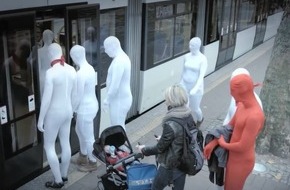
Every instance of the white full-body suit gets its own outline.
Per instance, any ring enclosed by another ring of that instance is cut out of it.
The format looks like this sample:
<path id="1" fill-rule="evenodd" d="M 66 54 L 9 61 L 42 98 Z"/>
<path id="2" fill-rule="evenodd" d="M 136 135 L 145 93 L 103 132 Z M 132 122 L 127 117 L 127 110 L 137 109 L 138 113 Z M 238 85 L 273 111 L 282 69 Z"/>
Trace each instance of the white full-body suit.
<path id="1" fill-rule="evenodd" d="M 107 96 L 104 101 L 104 108 L 109 107 L 111 125 L 121 125 L 125 130 L 125 121 L 129 110 L 132 104 L 132 97 L 130 84 L 131 72 L 131 62 L 129 58 L 126 53 L 122 49 L 119 41 L 115 36 L 111 36 L 106 38 L 104 42 L 105 53 L 113 59 L 108 70 L 106 82 Z"/>
<path id="2" fill-rule="evenodd" d="M 196 37 L 195 37 L 190 40 L 189 45 L 190 52 L 185 55 L 184 62 L 183 70 L 180 84 L 184 87 L 188 94 L 189 98 L 189 106 L 193 113 L 193 114 L 195 121 L 200 122 L 203 120 L 203 115 L 200 106 L 201 102 L 204 92 L 204 79 L 208 64 L 207 63 L 207 59 L 200 51 L 201 42 L 200 38 Z"/>
<path id="3" fill-rule="evenodd" d="M 51 67 L 50 62 L 48 55 L 48 48 L 50 44 L 52 44 L 54 37 L 54 35 L 52 31 L 47 29 L 47 30 L 44 31 L 42 35 L 42 39 L 44 43 L 43 48 L 42 46 L 39 50 L 38 48 L 38 60 L 39 68 L 40 86 L 40 94 L 42 98 L 44 87 L 45 74 L 47 70 Z"/>
<path id="4" fill-rule="evenodd" d="M 48 54 L 50 62 L 55 63 L 51 68 L 47 70 L 45 80 L 44 89 L 38 122 L 38 129 L 44 134 L 44 147 L 49 165 L 56 181 L 58 183 L 62 182 L 62 177 L 67 177 L 67 174 L 71 157 L 71 150 L 69 138 L 71 121 L 73 114 L 73 107 L 72 103 L 75 101 L 76 83 L 76 72 L 73 67 L 63 62 L 62 58 L 62 50 L 59 44 L 53 43 L 48 48 Z M 58 135 L 61 147 L 61 162 L 60 164 L 55 149 L 55 142 Z"/>
<path id="5" fill-rule="evenodd" d="M 227 114 L 223 122 L 223 125 L 227 125 L 230 121 L 234 115 L 236 111 L 236 102 L 234 98 L 232 97 L 231 96 L 231 101 L 229 106 Z M 240 74 L 245 74 L 250 75 L 249 71 L 244 68 L 236 68 L 238 69 L 234 70 L 231 76 L 231 78 Z M 254 92 L 254 94 L 258 102 L 262 109 L 263 109 L 262 101 L 260 99 L 256 92 Z"/>
<path id="6" fill-rule="evenodd" d="M 77 73 L 77 86 L 76 109 L 77 116 L 76 125 L 76 132 L 78 136 L 80 144 L 80 152 L 84 155 L 88 155 L 89 160 L 96 163 L 96 159 L 92 155 L 93 148 L 93 144 L 95 140 L 94 131 L 94 123 L 93 121 L 98 111 L 98 101 L 96 97 L 95 90 L 96 81 L 95 72 L 94 68 L 87 62 L 85 48 L 79 45 L 74 45 L 70 51 L 70 55 L 75 64 L 80 67 Z"/>

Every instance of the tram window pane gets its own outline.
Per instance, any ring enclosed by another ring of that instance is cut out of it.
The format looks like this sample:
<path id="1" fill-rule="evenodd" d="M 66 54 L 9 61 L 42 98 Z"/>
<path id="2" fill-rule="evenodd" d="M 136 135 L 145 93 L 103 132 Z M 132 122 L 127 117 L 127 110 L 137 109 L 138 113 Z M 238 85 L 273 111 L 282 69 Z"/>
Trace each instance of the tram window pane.
<path id="1" fill-rule="evenodd" d="M 172 56 L 173 44 L 173 38 L 174 20 L 172 19 L 165 19 L 161 20 L 158 20 L 155 22 L 154 35 L 153 50 L 154 48 L 154 63 L 156 63 L 169 58 Z"/>
<path id="2" fill-rule="evenodd" d="M 269 5 L 269 15 L 271 15 L 282 11 L 283 9 L 285 0 L 270 0 L 268 1 Z"/>
<path id="3" fill-rule="evenodd" d="M 218 15 L 219 11 L 218 7 L 219 1 L 215 0 L 208 0 L 207 3 L 207 9 L 206 27 L 206 31 L 207 31 L 205 35 L 205 45 L 209 44 L 217 40 L 218 40 L 218 17 L 219 19 Z"/>
<path id="4" fill-rule="evenodd" d="M 191 35 L 191 24 L 192 14 L 188 14 L 182 16 L 176 17 L 175 28 L 175 35 L 174 44 L 175 42 L 174 49 L 174 55 L 176 55 L 188 51 L 188 43 L 190 39 Z"/>
<path id="5" fill-rule="evenodd" d="M 242 2 L 241 0 L 239 7 L 238 24 L 238 30 L 240 31 L 248 28 L 254 25 L 255 21 L 256 11 L 256 6 L 255 1 L 250 0 L 243 0 Z"/>
<path id="6" fill-rule="evenodd" d="M 98 48 L 96 31 L 96 27 L 95 27 L 97 24 L 95 19 L 89 18 L 79 18 L 81 19 L 73 20 L 71 21 L 72 29 L 72 45 L 81 45 L 85 48 L 86 54 L 86 58 L 89 64 L 91 64 L 96 70 L 97 64 L 97 52 Z"/>
<path id="7" fill-rule="evenodd" d="M 34 90 L 33 84 L 32 65 L 33 57 L 35 57 L 31 55 L 31 30 L 21 30 L 17 31 L 11 31 L 7 32 L 7 39 L 8 57 L 5 61 L 6 81 L 8 87 L 7 89 L 7 93 L 9 100 L 8 99 L 10 113 L 9 114 L 11 119 L 24 115 L 31 111 L 29 108 L 28 96 L 33 94 L 33 88 Z"/>
<path id="8" fill-rule="evenodd" d="M 123 49 L 124 49 L 125 41 L 125 8 L 118 8 L 120 9 L 106 10 L 102 10 L 100 16 L 100 41 L 101 51 L 100 49 L 101 55 L 100 63 L 101 65 L 100 70 L 98 73 L 100 76 L 100 84 L 101 84 L 105 83 L 108 69 L 112 60 L 108 55 L 104 52 L 103 43 L 106 38 L 110 36 L 114 36 L 118 38 L 120 42 Z"/>

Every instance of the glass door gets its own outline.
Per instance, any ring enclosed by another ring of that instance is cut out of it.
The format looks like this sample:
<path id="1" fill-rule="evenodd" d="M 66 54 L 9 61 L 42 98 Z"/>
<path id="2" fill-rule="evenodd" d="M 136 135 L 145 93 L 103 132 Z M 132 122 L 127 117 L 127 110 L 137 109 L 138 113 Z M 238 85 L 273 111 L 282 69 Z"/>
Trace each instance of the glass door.
<path id="1" fill-rule="evenodd" d="M 40 136 L 36 126 L 36 116 L 40 107 L 38 81 L 36 59 L 37 61 L 37 53 L 33 50 L 35 47 L 35 12 L 22 13 L 0 16 L 0 67 L 1 71 L 0 88 L 0 109 L 1 113 L 0 134 L 0 158 L 1 164 L 3 168 L 0 172 L 4 177 L 0 181 L 4 189 L 10 187 L 18 181 L 39 170 L 42 169 L 43 151 L 43 147 Z"/>
<path id="2" fill-rule="evenodd" d="M 236 0 L 232 1 L 233 0 L 223 0 L 219 7 L 219 18 L 220 40 L 220 46 L 218 59 L 217 64 L 217 68 L 218 68 L 232 60 L 233 56 L 235 43 L 236 35 L 236 28 L 237 26 L 236 21 L 237 19 Z"/>
<path id="3" fill-rule="evenodd" d="M 66 8 L 66 32 L 67 30 L 66 37 L 66 48 L 68 52 L 67 55 L 67 60 L 69 64 L 74 65 L 72 61 L 69 56 L 69 50 L 75 45 L 80 45 L 84 47 L 86 51 L 86 56 L 88 63 L 92 65 L 96 72 L 96 78 L 98 77 L 97 72 L 99 69 L 100 57 L 99 22 L 100 19 L 99 14 L 99 4 L 93 5 L 82 5 L 70 6 Z M 71 133 L 71 143 L 72 151 L 74 152 L 79 150 L 78 139 L 75 130 L 75 125 L 72 126 Z M 95 137 L 97 137 L 99 132 L 99 123 L 100 111 L 94 120 L 94 125 Z M 100 99 L 100 85 L 96 85 L 96 94 L 99 101 Z"/>

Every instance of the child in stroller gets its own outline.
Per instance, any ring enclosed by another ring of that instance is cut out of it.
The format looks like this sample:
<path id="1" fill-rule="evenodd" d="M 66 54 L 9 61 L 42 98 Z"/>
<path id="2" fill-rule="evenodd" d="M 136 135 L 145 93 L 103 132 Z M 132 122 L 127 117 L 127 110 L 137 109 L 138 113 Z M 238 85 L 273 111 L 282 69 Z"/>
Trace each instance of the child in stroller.
<path id="1" fill-rule="evenodd" d="M 123 190 L 127 189 L 131 190 L 136 189 L 151 189 L 151 185 L 153 181 L 156 171 L 156 166 L 152 164 L 141 163 L 139 159 L 143 159 L 143 155 L 139 152 L 138 154 L 134 153 L 130 142 L 123 127 L 118 125 L 119 126 L 112 126 L 105 129 L 101 134 L 99 138 L 95 141 L 93 153 L 100 161 L 106 165 L 104 173 L 99 176 L 100 180 L 98 185 L 99 189 L 112 190 Z"/>

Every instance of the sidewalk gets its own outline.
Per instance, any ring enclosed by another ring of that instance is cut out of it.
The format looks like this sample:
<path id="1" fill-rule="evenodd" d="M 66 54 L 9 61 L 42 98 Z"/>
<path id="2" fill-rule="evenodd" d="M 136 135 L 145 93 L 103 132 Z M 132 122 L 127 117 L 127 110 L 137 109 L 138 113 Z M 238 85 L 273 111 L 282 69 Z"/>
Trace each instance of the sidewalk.
<path id="1" fill-rule="evenodd" d="M 212 74 L 205 78 L 205 92 L 202 103 L 202 109 L 205 119 L 202 125 L 201 130 L 205 133 L 213 127 L 221 125 L 227 111 L 230 102 L 229 87 L 229 79 L 233 70 L 238 67 L 244 67 L 249 70 L 255 82 L 262 82 L 268 65 L 274 41 L 273 38 L 253 50 Z M 266 167 L 264 172 L 264 168 L 255 167 L 254 170 L 247 180 L 244 189 L 247 190 L 290 190 L 290 159 L 281 159 L 271 155 L 256 155 L 256 163 Z M 150 145 L 156 143 L 154 139 L 154 134 L 161 134 L 161 128 L 160 123 L 166 111 L 166 106 L 162 103 L 129 123 L 126 125 L 127 135 L 133 147 L 139 142 L 143 144 Z M 83 190 L 97 189 L 98 175 L 105 170 L 105 165 L 100 165 L 97 171 L 89 173 L 78 172 L 75 165 L 71 164 L 69 170 L 69 181 L 64 188 L 71 190 Z M 213 190 L 218 189 L 208 180 L 208 169 L 206 163 L 201 172 L 192 177 L 187 177 L 185 190 Z M 53 178 L 50 170 L 19 188 L 19 190 L 34 190 L 45 189 L 44 185 L 46 181 L 50 180 Z M 143 159 L 142 162 L 151 163 L 155 163 L 155 158 L 152 156 Z M 260 89 L 257 89 L 258 94 Z"/>

